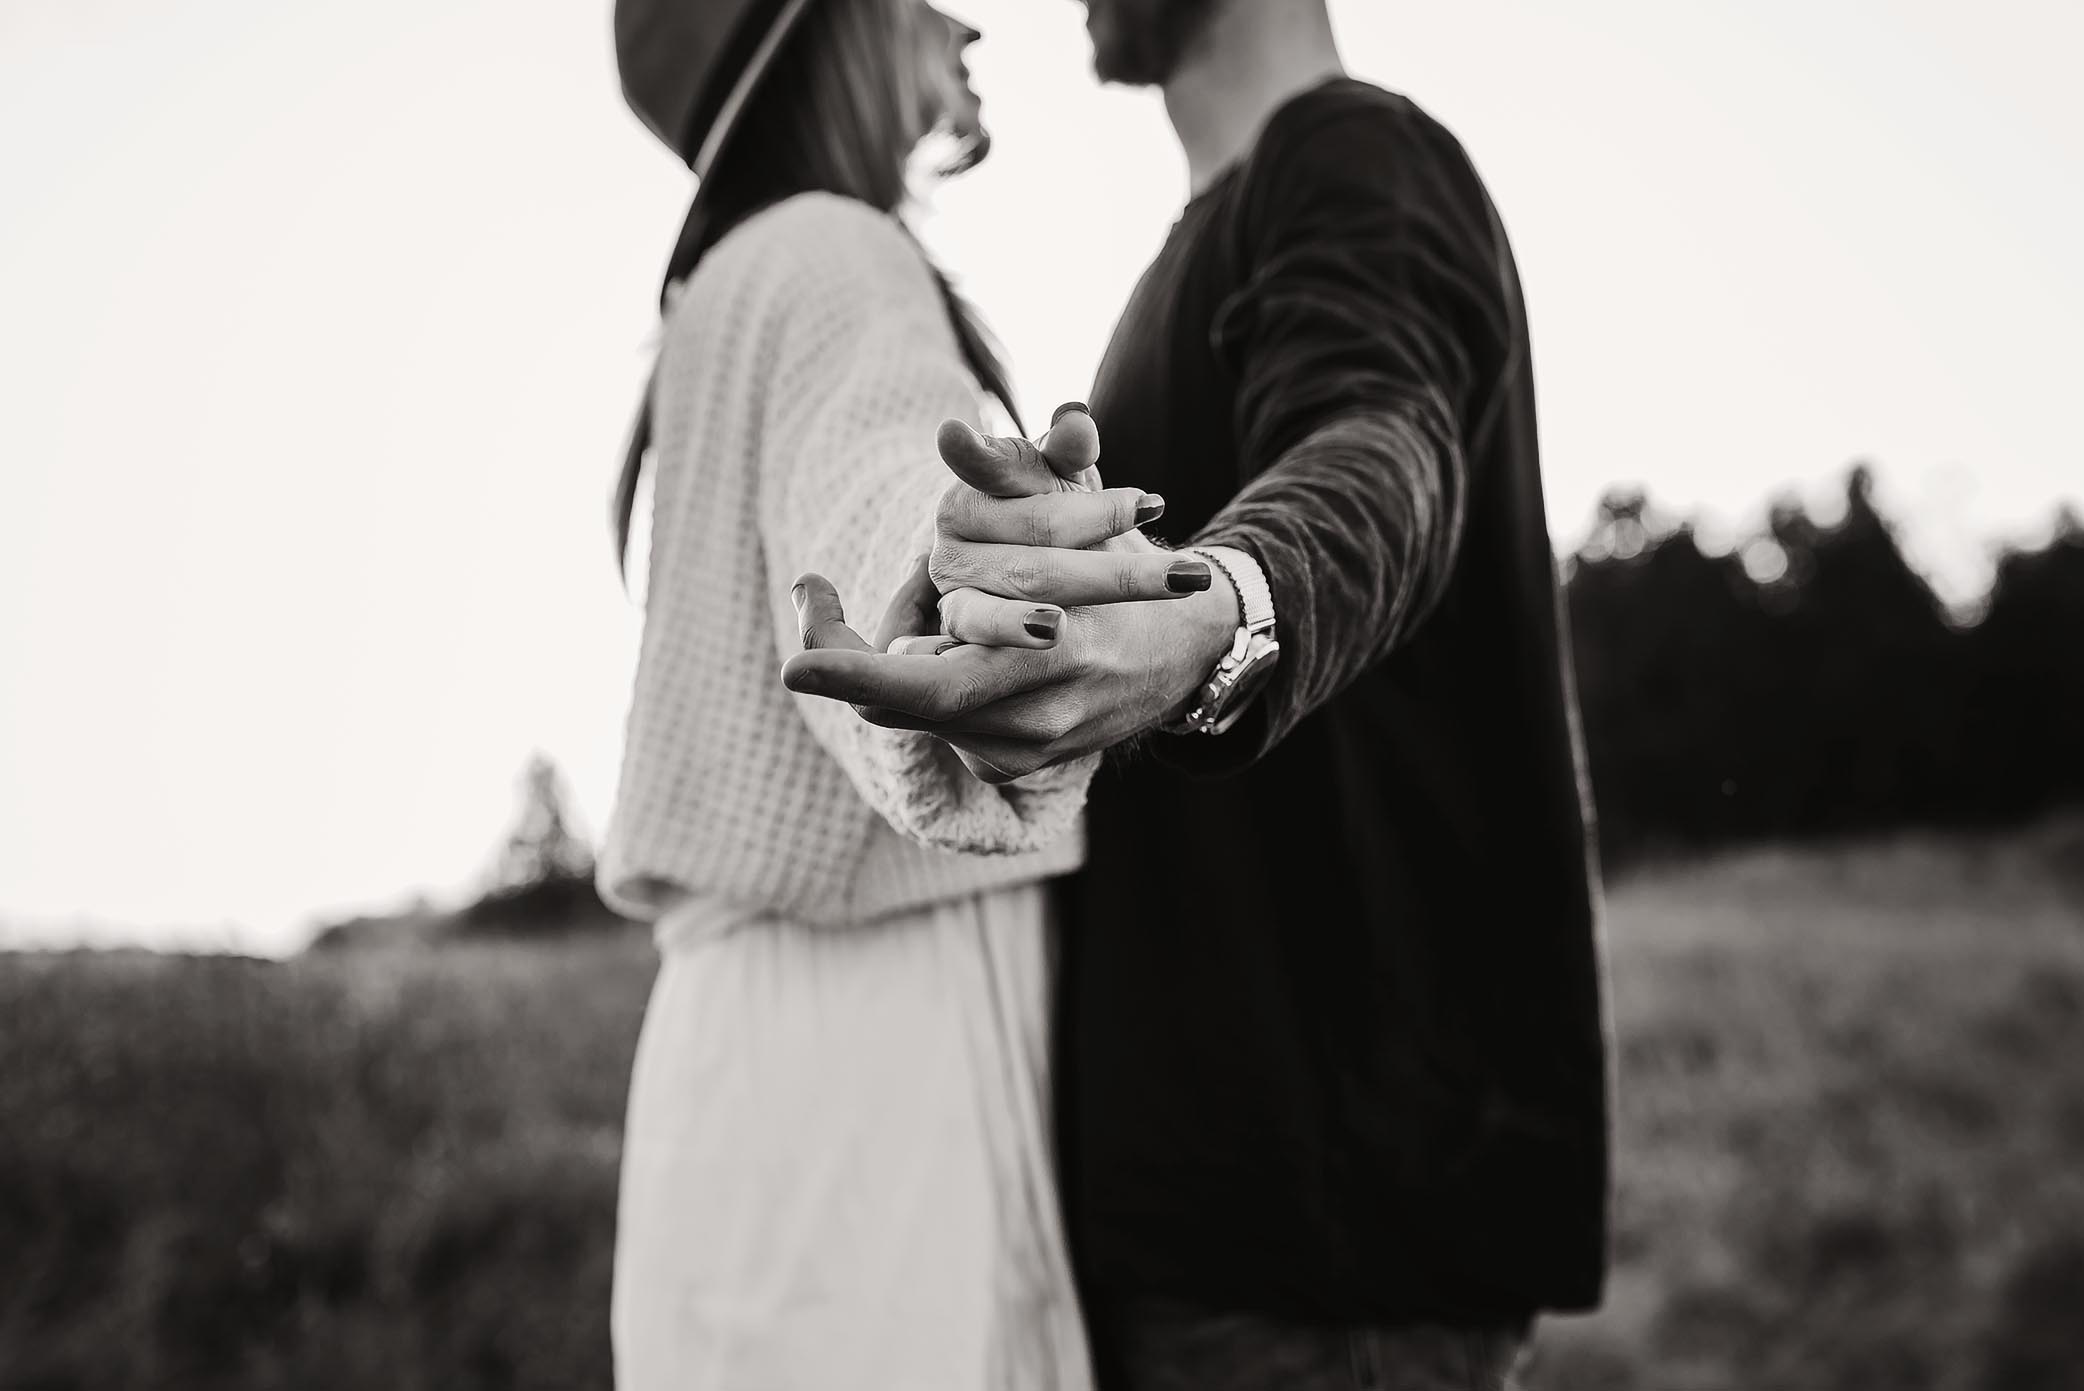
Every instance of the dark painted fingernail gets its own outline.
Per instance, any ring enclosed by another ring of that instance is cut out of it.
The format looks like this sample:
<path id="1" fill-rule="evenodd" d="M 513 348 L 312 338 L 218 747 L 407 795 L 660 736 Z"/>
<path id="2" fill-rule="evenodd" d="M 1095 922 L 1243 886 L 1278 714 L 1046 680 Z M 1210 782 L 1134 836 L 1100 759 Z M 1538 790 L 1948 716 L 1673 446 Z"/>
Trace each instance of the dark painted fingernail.
<path id="1" fill-rule="evenodd" d="M 1143 526 L 1155 520 L 1162 515 L 1165 509 L 1164 499 L 1160 495 L 1146 493 L 1140 499 L 1135 510 L 1135 521 L 1137 526 Z"/>
<path id="2" fill-rule="evenodd" d="M 1175 593 L 1187 593 L 1208 590 L 1212 584 L 1211 572 L 1205 563 L 1196 561 L 1178 561 L 1169 566 L 1166 575 L 1167 588 Z"/>
<path id="3" fill-rule="evenodd" d="M 1091 416 L 1091 411 L 1085 402 L 1073 401 L 1060 405 L 1053 414 L 1050 422 L 1052 426 L 1060 422 L 1065 415 L 1075 412 Z"/>
<path id="4" fill-rule="evenodd" d="M 1057 636 L 1061 613 L 1051 609 L 1038 608 L 1028 612 L 1024 620 L 1023 626 L 1030 635 L 1039 639 L 1053 639 Z"/>

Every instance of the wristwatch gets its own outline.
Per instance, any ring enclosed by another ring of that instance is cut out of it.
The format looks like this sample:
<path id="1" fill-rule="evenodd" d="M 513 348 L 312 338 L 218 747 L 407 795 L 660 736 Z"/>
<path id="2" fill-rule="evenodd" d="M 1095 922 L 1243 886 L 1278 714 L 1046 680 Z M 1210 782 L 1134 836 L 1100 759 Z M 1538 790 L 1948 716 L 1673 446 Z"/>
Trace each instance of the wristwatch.
<path id="1" fill-rule="evenodd" d="M 1272 673 L 1280 654 L 1271 592 L 1260 565 L 1248 552 L 1230 547 L 1191 547 L 1182 552 L 1204 559 L 1228 577 L 1238 597 L 1243 620 L 1230 647 L 1178 721 L 1168 728 L 1175 733 L 1220 735 L 1233 726 Z"/>

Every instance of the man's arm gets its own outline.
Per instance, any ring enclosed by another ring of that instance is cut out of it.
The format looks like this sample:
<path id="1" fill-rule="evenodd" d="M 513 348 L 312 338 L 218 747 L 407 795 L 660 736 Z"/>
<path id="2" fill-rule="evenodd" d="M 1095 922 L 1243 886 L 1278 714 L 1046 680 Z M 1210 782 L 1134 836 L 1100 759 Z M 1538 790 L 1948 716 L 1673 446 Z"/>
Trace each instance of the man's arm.
<path id="1" fill-rule="evenodd" d="M 1416 115 L 1364 108 L 1293 133 L 1243 211 L 1242 237 L 1263 269 L 1223 308 L 1216 342 L 1237 375 L 1240 454 L 1246 485 L 1193 541 L 1242 549 L 1260 563 L 1273 594 L 1282 659 L 1244 717 L 1222 737 L 1161 741 L 1158 756 L 1200 769 L 1234 768 L 1249 762 L 1408 637 L 1445 590 L 1457 556 L 1468 485 L 1467 452 L 1510 366 L 1511 319 L 1494 226 L 1479 182 L 1451 138 Z"/>

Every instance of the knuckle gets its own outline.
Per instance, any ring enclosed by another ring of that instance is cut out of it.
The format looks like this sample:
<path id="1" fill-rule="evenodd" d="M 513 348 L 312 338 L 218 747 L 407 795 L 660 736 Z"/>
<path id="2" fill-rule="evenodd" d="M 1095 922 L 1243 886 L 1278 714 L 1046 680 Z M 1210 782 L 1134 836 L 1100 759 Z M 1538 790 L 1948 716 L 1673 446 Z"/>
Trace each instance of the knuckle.
<path id="1" fill-rule="evenodd" d="M 943 595 L 968 585 L 970 572 L 974 569 L 974 557 L 969 548 L 960 544 L 938 541 L 930 554 L 928 565 L 929 578 L 936 589 Z"/>
<path id="2" fill-rule="evenodd" d="M 1025 544 L 1031 547 L 1051 547 L 1057 544 L 1052 511 L 1036 502 L 1027 506 L 1024 534 Z"/>
<path id="3" fill-rule="evenodd" d="M 974 588 L 957 588 L 943 596 L 939 608 L 943 634 L 969 641 L 988 640 L 988 614 L 985 596 Z"/>
<path id="4" fill-rule="evenodd" d="M 1048 588 L 1052 577 L 1052 567 L 1031 555 L 1023 554 L 1010 559 L 1004 570 L 1005 583 L 1016 593 L 1026 596 L 1037 596 Z"/>
<path id="5" fill-rule="evenodd" d="M 1137 507 L 1139 499 L 1135 490 L 1123 489 L 1112 492 L 1109 516 L 1109 530 L 1116 535 L 1122 535 L 1135 528 Z"/>
<path id="6" fill-rule="evenodd" d="M 948 532 L 956 529 L 966 512 L 966 485 L 958 482 L 950 485 L 941 495 L 937 504 L 935 518 L 937 532 Z"/>
<path id="7" fill-rule="evenodd" d="M 1118 596 L 1126 601 L 1138 598 L 1144 591 L 1141 579 L 1140 557 L 1126 554 L 1119 557 L 1113 565 L 1113 581 Z"/>

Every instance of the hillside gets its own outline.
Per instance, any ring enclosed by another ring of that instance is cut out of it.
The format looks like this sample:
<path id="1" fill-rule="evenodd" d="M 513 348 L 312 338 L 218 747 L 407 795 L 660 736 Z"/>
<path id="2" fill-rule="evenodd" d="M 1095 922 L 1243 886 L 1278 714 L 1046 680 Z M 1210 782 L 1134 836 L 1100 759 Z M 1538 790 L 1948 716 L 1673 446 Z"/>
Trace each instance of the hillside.
<path id="1" fill-rule="evenodd" d="M 91 953 L 0 955 L 0 1386 L 47 1388 L 575 1388 L 608 1386 L 606 1311 L 619 1119 L 652 956 L 636 933 L 463 938 L 422 950 L 316 952 L 288 963 Z M 1528 1383 L 1539 1391 L 1848 1391 L 1863 1387 L 2075 1391 L 2084 1370 L 2084 919 L 2084 823 L 2067 822 L 2022 838 L 1907 837 L 1832 850 L 1768 850 L 1640 872 L 1612 893 L 1609 936 L 1621 1090 L 1617 1270 L 1604 1312 L 1547 1328 Z"/>

